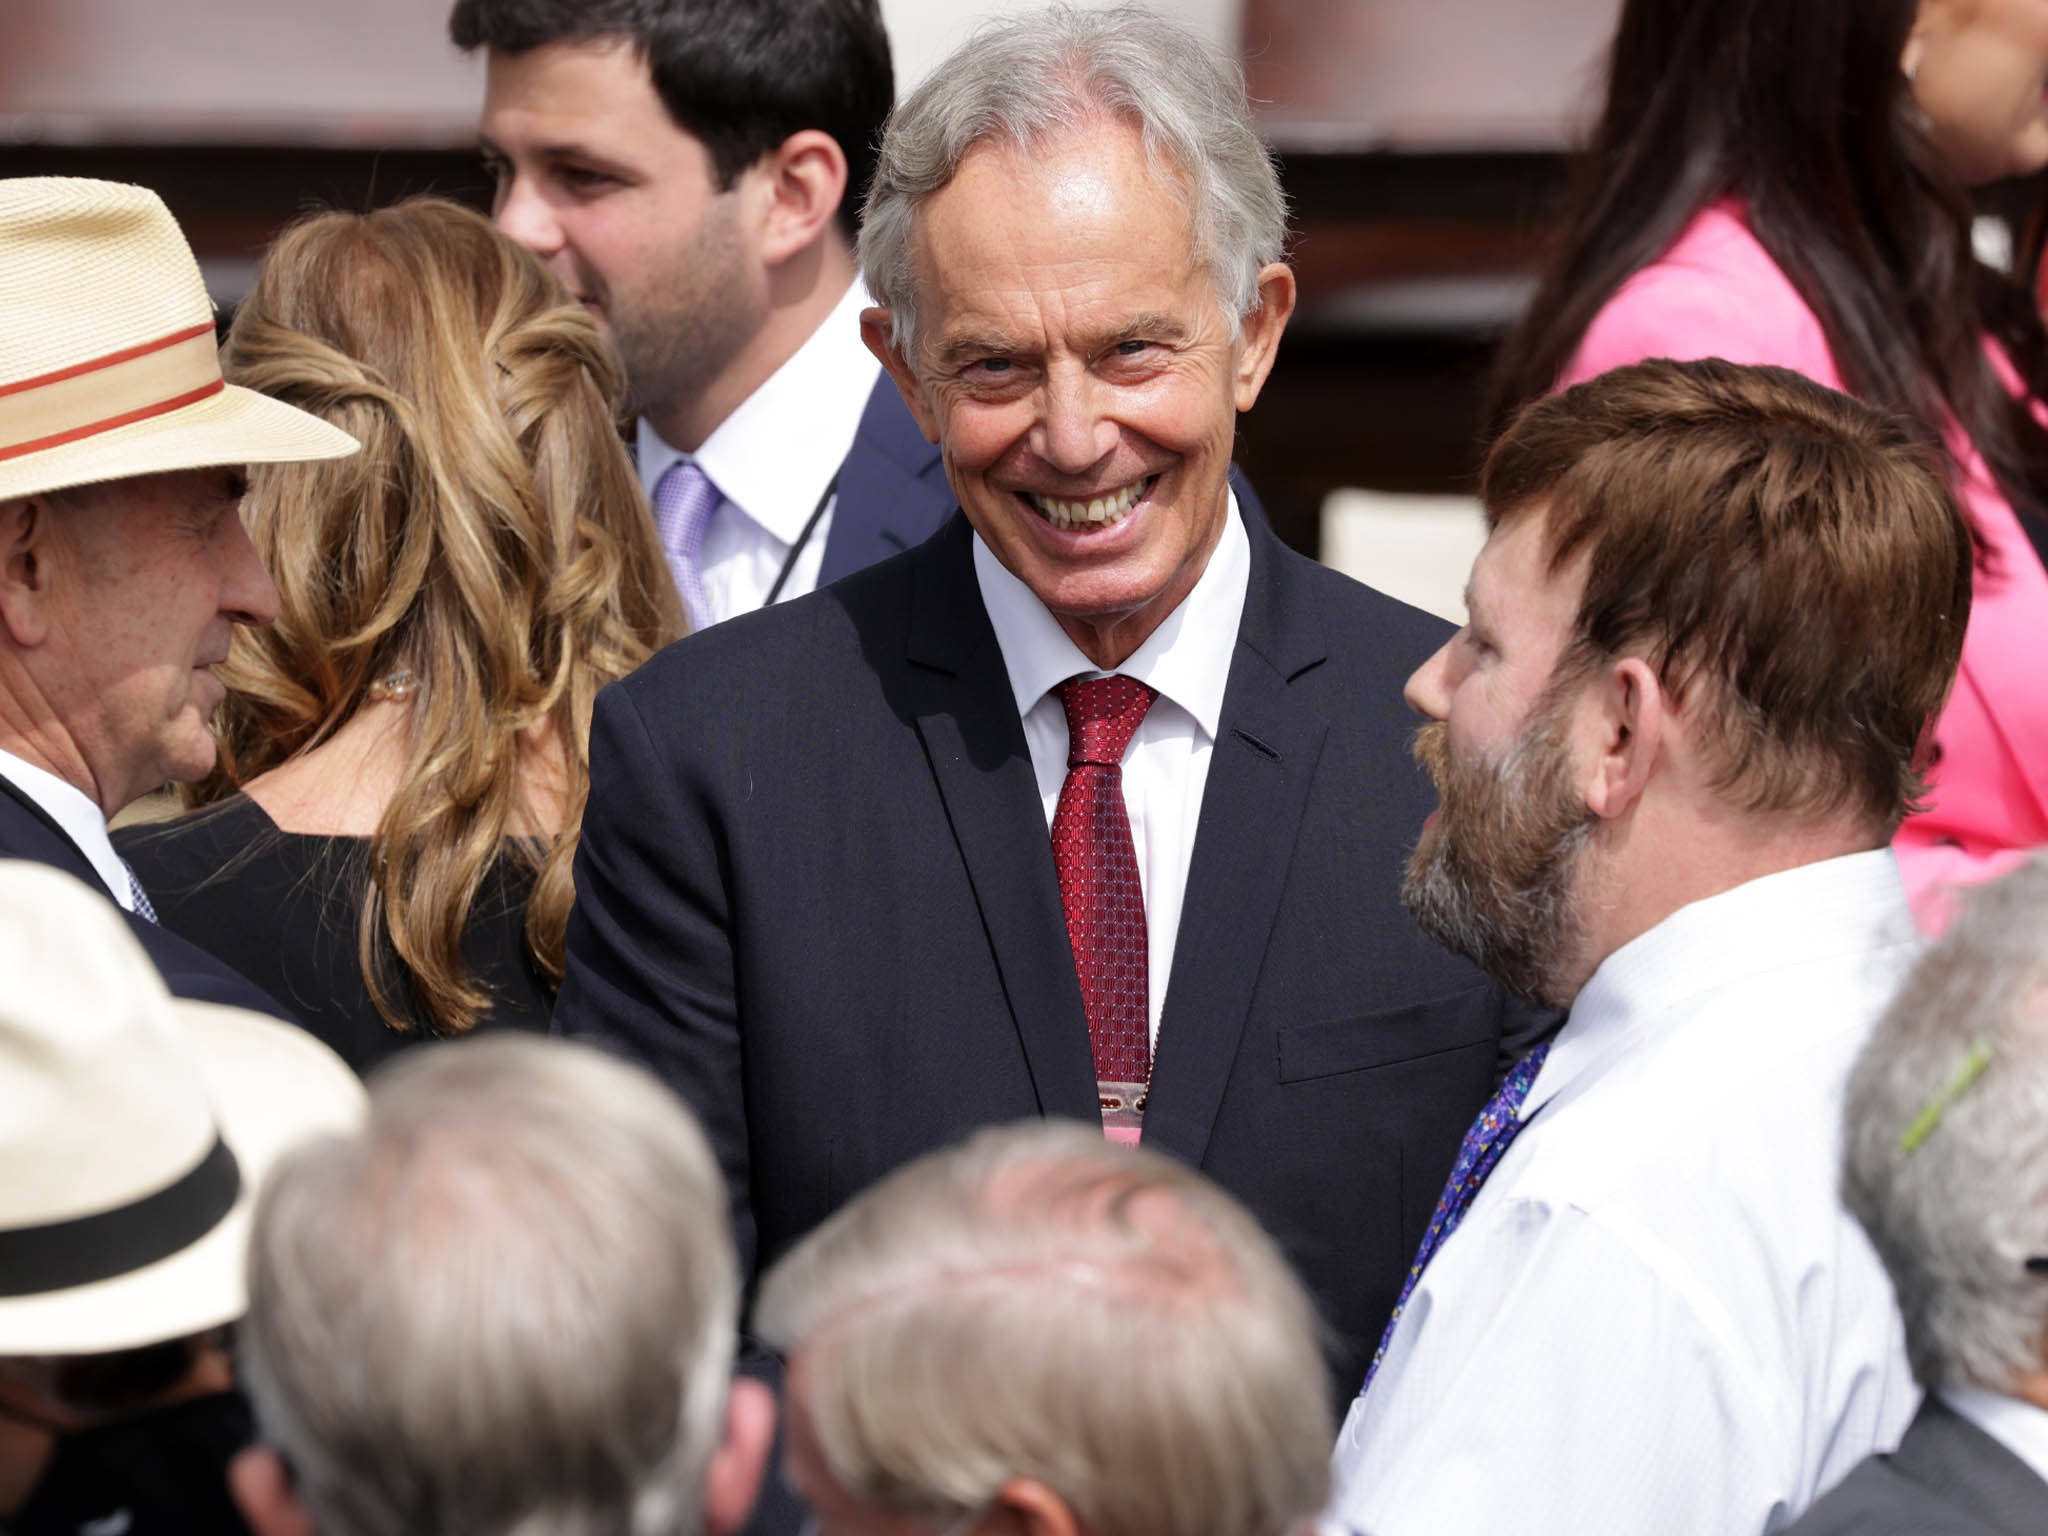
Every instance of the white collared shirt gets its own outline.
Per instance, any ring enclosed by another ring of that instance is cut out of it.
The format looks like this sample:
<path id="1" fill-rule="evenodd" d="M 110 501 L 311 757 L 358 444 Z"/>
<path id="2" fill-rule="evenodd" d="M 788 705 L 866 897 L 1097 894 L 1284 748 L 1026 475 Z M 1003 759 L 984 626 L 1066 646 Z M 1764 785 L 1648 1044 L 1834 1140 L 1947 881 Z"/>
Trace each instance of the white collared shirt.
<path id="1" fill-rule="evenodd" d="M 0 774 L 55 820 L 82 851 L 115 900 L 125 911 L 134 911 L 134 903 L 127 868 L 112 846 L 103 812 L 93 800 L 71 783 L 4 750 L 0 750 Z"/>
<path id="2" fill-rule="evenodd" d="M 1250 548 L 1232 492 L 1224 530 L 1196 586 L 1116 671 L 1151 686 L 1158 694 L 1125 751 L 1122 779 L 1145 904 L 1148 953 L 1148 1013 L 1152 1038 L 1156 1042 L 1211 756 L 1249 584 Z M 980 592 L 1006 666 L 1050 830 L 1067 769 L 1069 730 L 1056 686 L 1070 677 L 1104 675 L 1076 646 L 1028 587 L 1001 565 L 976 534 L 972 554 Z"/>
<path id="3" fill-rule="evenodd" d="M 637 425 L 638 471 L 650 503 L 662 474 L 678 460 L 694 459 L 723 497 L 706 530 L 700 563 L 701 578 L 714 622 L 761 607 L 852 446 L 881 366 L 862 341 L 858 316 L 870 302 L 861 283 L 855 282 L 818 328 L 788 360 L 714 429 L 694 456 L 667 444 L 644 417 Z M 796 558 L 776 600 L 801 596 L 815 589 L 837 501 L 835 492 Z"/>
<path id="4" fill-rule="evenodd" d="M 1974 1387 L 1943 1388 L 1939 1395 L 1951 1409 L 2015 1455 L 2048 1484 L 2048 1410 L 2006 1395 Z"/>
<path id="5" fill-rule="evenodd" d="M 1738 1536 L 1778 1531 L 1869 1453 L 1894 1448 L 1918 1404 L 1889 1283 L 1865 1236 L 1837 1202 L 1841 1096 L 1848 1069 L 1919 947 L 1893 855 L 1879 849 L 1780 872 L 1686 907 L 1608 957 L 1578 996 L 1522 1108 L 1523 1125 L 1405 1306 L 1371 1390 L 1352 1404 L 1336 1450 L 1334 1520 L 1375 1536 L 1496 1536 L 1501 1531 Z"/>

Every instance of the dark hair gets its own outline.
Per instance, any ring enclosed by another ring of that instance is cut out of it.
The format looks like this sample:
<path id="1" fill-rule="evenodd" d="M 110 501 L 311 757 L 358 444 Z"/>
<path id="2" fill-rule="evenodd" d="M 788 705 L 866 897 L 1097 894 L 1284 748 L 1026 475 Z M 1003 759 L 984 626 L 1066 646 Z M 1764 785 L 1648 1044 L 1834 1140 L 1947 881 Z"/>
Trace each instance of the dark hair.
<path id="1" fill-rule="evenodd" d="M 1917 0 L 1626 0 L 1612 47 L 1606 103 L 1536 297 L 1502 352 L 1493 420 L 1499 426 L 1518 406 L 1552 388 L 1598 312 L 1633 273 L 1656 259 L 1705 205 L 1726 194 L 1742 199 L 1749 228 L 1818 318 L 1844 385 L 1860 398 L 1895 412 L 1924 444 L 1946 455 L 1943 428 L 1952 415 L 1982 454 L 2003 496 L 2020 512 L 2039 516 L 2048 482 L 2048 434 L 1998 380 L 1981 347 L 1986 331 L 2002 344 L 2033 395 L 2048 397 L 2048 336 L 2025 288 L 1974 259 L 1967 192 L 1942 164 L 1915 111 L 1900 67 Z"/>
<path id="2" fill-rule="evenodd" d="M 1746 812 L 1821 816 L 1850 808 L 1889 834 L 1924 791 L 1921 755 L 1957 671 L 1971 600 L 1972 538 L 1937 459 L 1893 417 L 1784 368 L 1660 359 L 1614 370 L 1526 407 L 1495 446 L 1483 468 L 1481 492 L 1490 526 L 1538 514 L 1552 573 L 1583 556 L 1587 569 L 1572 641 L 1558 671 L 1567 680 L 1623 655 L 1644 656 L 1698 724 L 1719 789 Z"/>
<path id="3" fill-rule="evenodd" d="M 876 0 L 457 0 L 448 18 L 451 40 L 463 51 L 485 48 L 514 55 L 548 44 L 627 39 L 649 66 L 654 85 L 674 123 L 706 145 L 721 190 L 791 135 L 807 128 L 823 130 L 838 143 L 848 162 L 848 186 L 837 217 L 849 240 L 857 233 L 860 206 L 873 171 L 883 124 L 893 104 L 894 84 L 889 45 Z"/>

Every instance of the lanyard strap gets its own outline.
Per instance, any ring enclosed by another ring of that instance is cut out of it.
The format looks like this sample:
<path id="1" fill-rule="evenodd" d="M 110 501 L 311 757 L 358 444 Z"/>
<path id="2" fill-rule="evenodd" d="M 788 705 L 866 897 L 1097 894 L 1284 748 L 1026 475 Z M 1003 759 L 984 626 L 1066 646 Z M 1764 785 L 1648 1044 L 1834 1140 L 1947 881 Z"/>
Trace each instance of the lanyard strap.
<path id="1" fill-rule="evenodd" d="M 764 607 L 774 605 L 783 590 L 799 558 L 806 547 L 836 493 L 839 474 L 835 472 L 819 499 L 785 559 L 779 573 L 763 602 Z"/>

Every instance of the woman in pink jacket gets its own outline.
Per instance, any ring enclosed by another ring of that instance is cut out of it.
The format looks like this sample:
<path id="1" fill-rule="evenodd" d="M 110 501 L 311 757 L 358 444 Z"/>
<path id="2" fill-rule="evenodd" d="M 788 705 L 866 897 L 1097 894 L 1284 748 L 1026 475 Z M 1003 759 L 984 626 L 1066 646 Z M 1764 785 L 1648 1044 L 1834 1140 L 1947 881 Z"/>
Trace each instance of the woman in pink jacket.
<path id="1" fill-rule="evenodd" d="M 1626 0 L 1614 43 L 1607 101 L 1554 255 L 1529 312 L 1502 355 L 1501 416 L 1533 397 L 1644 357 L 1711 357 L 1784 366 L 1897 411 L 1946 454 L 1981 549 L 1961 672 L 1941 721 L 1928 810 L 1904 823 L 1894 844 L 1922 921 L 1938 924 L 1948 888 L 1994 876 L 2048 837 L 2048 420 L 2048 336 L 2024 286 L 1982 265 L 1972 253 L 1969 187 L 2048 166 L 2048 0 Z"/>

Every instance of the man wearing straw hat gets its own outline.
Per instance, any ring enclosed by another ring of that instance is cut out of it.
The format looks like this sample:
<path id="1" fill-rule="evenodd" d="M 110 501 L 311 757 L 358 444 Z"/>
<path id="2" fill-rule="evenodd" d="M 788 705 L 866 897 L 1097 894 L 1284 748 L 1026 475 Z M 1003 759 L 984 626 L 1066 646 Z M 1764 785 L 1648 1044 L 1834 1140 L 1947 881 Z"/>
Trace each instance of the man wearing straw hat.
<path id="1" fill-rule="evenodd" d="M 363 1115 L 364 1093 L 345 1063 L 303 1030 L 238 1009 L 172 998 L 113 908 L 78 879 L 31 861 L 0 863 L 0 1178 L 0 1526 L 16 1536 L 85 1532 L 114 1536 L 232 1529 L 226 1467 L 249 1437 L 248 1409 L 235 1394 L 220 1331 L 245 1311 L 244 1260 L 256 1188 L 280 1154 L 307 1136 L 351 1128 Z"/>
<path id="2" fill-rule="evenodd" d="M 119 906 L 174 993 L 280 1011 L 260 990 L 193 946 L 156 927 L 148 902 L 107 838 L 106 818 L 166 782 L 199 779 L 216 761 L 209 720 L 225 693 L 210 669 L 227 657 L 235 624 L 270 623 L 278 600 L 239 519 L 246 464 L 340 457 L 358 448 L 350 436 L 299 410 L 222 381 L 211 305 L 193 255 L 163 202 L 146 189 L 87 180 L 34 178 L 0 181 L 0 547 L 0 855 L 51 864 L 104 889 Z"/>

